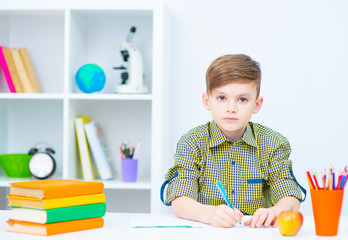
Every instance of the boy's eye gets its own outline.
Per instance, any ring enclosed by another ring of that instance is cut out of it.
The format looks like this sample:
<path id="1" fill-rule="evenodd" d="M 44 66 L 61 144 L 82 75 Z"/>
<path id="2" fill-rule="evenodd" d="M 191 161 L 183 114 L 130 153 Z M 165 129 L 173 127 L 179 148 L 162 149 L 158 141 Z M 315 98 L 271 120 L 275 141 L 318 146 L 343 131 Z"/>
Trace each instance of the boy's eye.
<path id="1" fill-rule="evenodd" d="M 245 98 L 240 98 L 239 101 L 243 103 L 247 102 L 248 100 Z"/>
<path id="2" fill-rule="evenodd" d="M 224 96 L 219 96 L 216 98 L 220 101 L 222 101 L 226 99 Z"/>

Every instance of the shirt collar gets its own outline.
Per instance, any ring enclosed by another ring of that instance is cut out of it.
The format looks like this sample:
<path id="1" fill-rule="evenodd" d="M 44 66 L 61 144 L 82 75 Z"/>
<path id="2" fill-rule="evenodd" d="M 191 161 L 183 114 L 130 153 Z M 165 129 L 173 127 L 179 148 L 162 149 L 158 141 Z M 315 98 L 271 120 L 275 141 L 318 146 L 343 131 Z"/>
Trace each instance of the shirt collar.
<path id="1" fill-rule="evenodd" d="M 214 147 L 219 145 L 225 141 L 227 140 L 226 136 L 223 134 L 215 122 L 216 121 L 212 121 L 210 124 L 210 144 L 209 142 L 210 147 Z"/>
<path id="2" fill-rule="evenodd" d="M 250 125 L 250 122 L 247 126 L 247 128 L 241 139 L 248 144 L 257 148 L 258 147 L 257 142 L 254 135 L 253 131 Z"/>
<path id="3" fill-rule="evenodd" d="M 210 144 L 209 142 L 210 148 L 213 147 L 214 147 L 219 145 L 227 140 L 228 140 L 224 134 L 221 131 L 215 122 L 216 121 L 212 121 L 210 124 Z M 255 137 L 251 128 L 250 123 L 247 126 L 246 130 L 244 133 L 242 138 L 240 139 L 242 140 L 246 143 L 252 146 L 257 147 L 258 147 Z"/>

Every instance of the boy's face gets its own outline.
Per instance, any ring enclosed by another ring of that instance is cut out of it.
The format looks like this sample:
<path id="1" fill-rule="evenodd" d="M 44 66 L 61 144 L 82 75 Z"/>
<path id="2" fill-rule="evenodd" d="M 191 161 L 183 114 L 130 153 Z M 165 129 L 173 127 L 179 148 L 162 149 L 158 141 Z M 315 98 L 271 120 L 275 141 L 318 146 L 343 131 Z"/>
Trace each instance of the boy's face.
<path id="1" fill-rule="evenodd" d="M 206 109 L 210 111 L 214 120 L 220 129 L 228 139 L 236 140 L 240 139 L 243 135 L 247 125 L 252 115 L 258 112 L 261 108 L 263 101 L 262 97 L 257 97 L 256 85 L 252 83 L 249 84 L 243 83 L 229 83 L 229 84 L 213 89 L 210 95 L 203 93 L 203 104 Z"/>

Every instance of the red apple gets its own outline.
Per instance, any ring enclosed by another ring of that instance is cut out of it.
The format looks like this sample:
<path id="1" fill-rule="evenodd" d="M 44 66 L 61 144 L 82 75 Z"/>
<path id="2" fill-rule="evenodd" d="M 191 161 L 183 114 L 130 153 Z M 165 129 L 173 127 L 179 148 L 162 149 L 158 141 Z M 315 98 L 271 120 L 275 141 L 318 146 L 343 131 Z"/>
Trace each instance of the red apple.
<path id="1" fill-rule="evenodd" d="M 303 217 L 301 213 L 299 211 L 289 210 L 290 211 L 285 211 L 281 212 L 277 218 L 277 223 L 280 233 L 284 236 L 293 236 L 297 234 L 301 227 L 303 222 Z"/>

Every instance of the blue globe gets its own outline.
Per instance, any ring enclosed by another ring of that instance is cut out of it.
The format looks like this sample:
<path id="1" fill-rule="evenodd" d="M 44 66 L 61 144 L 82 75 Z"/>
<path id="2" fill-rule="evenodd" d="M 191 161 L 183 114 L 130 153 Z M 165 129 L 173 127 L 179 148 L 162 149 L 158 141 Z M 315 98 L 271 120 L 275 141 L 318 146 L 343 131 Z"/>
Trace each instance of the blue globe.
<path id="1" fill-rule="evenodd" d="M 75 77 L 76 83 L 78 87 L 82 92 L 87 93 L 91 93 L 101 91 L 105 85 L 106 79 L 104 71 L 98 65 L 94 64 L 86 64 L 79 68 L 77 72 Z"/>

